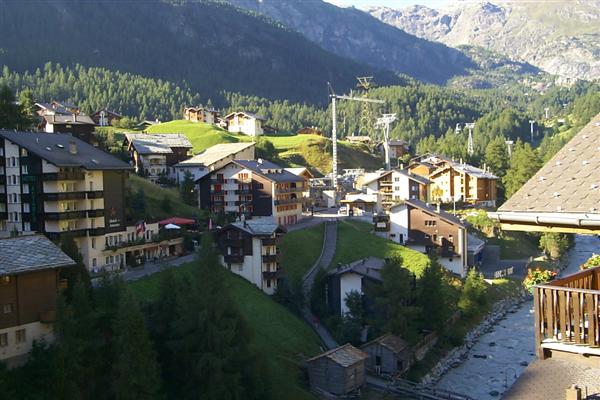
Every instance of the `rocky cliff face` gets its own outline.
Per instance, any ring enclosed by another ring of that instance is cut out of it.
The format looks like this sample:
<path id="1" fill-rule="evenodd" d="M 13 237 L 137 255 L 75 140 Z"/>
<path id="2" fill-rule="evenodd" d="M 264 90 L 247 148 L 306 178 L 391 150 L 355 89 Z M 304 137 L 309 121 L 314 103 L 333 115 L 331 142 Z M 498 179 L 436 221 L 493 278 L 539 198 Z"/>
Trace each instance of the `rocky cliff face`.
<path id="1" fill-rule="evenodd" d="M 234 5 L 264 15 L 281 23 L 290 29 L 298 32 L 332 53 L 380 68 L 403 73 L 427 82 L 444 83 L 453 76 L 467 74 L 467 69 L 474 66 L 471 60 L 461 52 L 442 44 L 421 39 L 384 23 L 362 11 L 354 8 L 340 8 L 320 0 L 227 0 Z"/>
<path id="2" fill-rule="evenodd" d="M 451 8 L 437 10 L 422 6 L 415 6 L 398 10 L 382 7 L 369 8 L 367 12 L 384 22 L 422 38 L 441 42 L 453 47 L 464 45 L 480 46 L 486 49 L 505 54 L 515 60 L 529 63 L 547 72 L 565 77 L 593 80 L 600 77 L 600 0 L 579 0 L 543 2 L 510 2 L 501 0 L 494 3 L 484 1 L 458 3 Z"/>

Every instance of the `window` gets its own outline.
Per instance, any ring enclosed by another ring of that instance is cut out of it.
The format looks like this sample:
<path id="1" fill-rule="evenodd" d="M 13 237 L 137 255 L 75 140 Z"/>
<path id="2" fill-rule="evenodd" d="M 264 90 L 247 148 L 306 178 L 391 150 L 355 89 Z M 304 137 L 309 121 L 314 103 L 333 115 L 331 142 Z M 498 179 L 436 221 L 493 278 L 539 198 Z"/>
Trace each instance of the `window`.
<path id="1" fill-rule="evenodd" d="M 271 280 L 269 279 L 267 279 L 266 284 L 267 284 L 267 288 L 270 288 L 271 286 Z"/>
<path id="2" fill-rule="evenodd" d="M 26 164 L 22 166 L 22 173 L 24 174 L 28 174 L 28 167 Z"/>
<path id="3" fill-rule="evenodd" d="M 20 329 L 15 331 L 16 341 L 17 344 L 26 342 L 26 329 Z"/>
<path id="4" fill-rule="evenodd" d="M 403 361 L 401 360 L 397 360 L 397 371 L 403 371 Z"/>
<path id="5" fill-rule="evenodd" d="M 97 266 L 97 260 L 98 259 L 94 258 L 92 260 L 92 266 L 95 267 Z"/>
<path id="6" fill-rule="evenodd" d="M 15 157 L 11 157 L 10 159 L 10 163 L 12 167 L 15 167 L 16 165 L 16 159 Z"/>
<path id="7" fill-rule="evenodd" d="M 433 237 L 433 241 L 436 242 L 437 240 L 437 235 L 434 234 Z"/>
<path id="8" fill-rule="evenodd" d="M 4 333 L 0 334 L 0 347 L 7 347 L 8 345 L 8 333 Z"/>
<path id="9" fill-rule="evenodd" d="M 0 285 L 6 285 L 10 284 L 11 280 L 11 277 L 9 276 L 4 276 L 0 277 Z"/>
<path id="10" fill-rule="evenodd" d="M 437 224 L 435 220 L 426 220 L 425 222 L 425 226 L 432 227 L 436 226 Z"/>
<path id="11" fill-rule="evenodd" d="M 13 305 L 9 303 L 7 304 L 3 304 L 3 313 L 6 314 L 12 313 L 13 309 Z"/>
<path id="12" fill-rule="evenodd" d="M 453 242 L 453 235 L 449 235 L 448 237 L 448 241 Z"/>
<path id="13" fill-rule="evenodd" d="M 109 264 L 109 257 L 106 257 L 105 264 Z"/>
<path id="14" fill-rule="evenodd" d="M 91 241 L 91 246 L 94 250 L 96 247 L 96 238 L 92 238 Z"/>

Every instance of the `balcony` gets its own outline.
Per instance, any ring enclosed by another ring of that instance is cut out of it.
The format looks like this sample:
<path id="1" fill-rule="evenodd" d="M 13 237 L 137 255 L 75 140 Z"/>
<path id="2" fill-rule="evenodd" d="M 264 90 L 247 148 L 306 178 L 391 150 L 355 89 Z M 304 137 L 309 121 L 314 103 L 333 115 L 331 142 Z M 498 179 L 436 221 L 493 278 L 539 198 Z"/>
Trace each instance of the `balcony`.
<path id="1" fill-rule="evenodd" d="M 304 187 L 303 186 L 299 186 L 297 187 L 278 188 L 277 188 L 276 192 L 279 193 L 289 193 L 300 192 L 304 191 Z"/>
<path id="2" fill-rule="evenodd" d="M 100 228 L 92 228 L 88 229 L 88 232 L 89 236 L 99 236 L 104 235 L 106 231 L 104 227 Z"/>
<path id="3" fill-rule="evenodd" d="M 600 267 L 596 267 L 544 284 L 534 286 L 535 332 L 536 351 L 538 358 L 544 359 L 554 351 L 575 353 L 587 356 L 591 355 L 600 356 Z"/>
<path id="4" fill-rule="evenodd" d="M 105 213 L 104 210 L 105 209 L 95 209 L 93 210 L 88 210 L 87 213 L 88 218 L 92 218 L 103 217 Z"/>
<path id="5" fill-rule="evenodd" d="M 54 232 L 47 232 L 45 233 L 48 238 L 52 240 L 59 240 L 62 234 L 63 235 L 69 235 L 73 237 L 85 237 L 87 234 L 88 230 L 84 228 L 82 229 L 78 229 L 66 231 Z"/>
<path id="6" fill-rule="evenodd" d="M 273 280 L 274 279 L 278 279 L 281 275 L 281 271 L 282 270 L 278 269 L 275 271 L 262 271 L 263 279 L 267 280 L 269 279 Z"/>
<path id="7" fill-rule="evenodd" d="M 239 189 L 234 191 L 234 193 L 237 195 L 250 195 L 252 194 L 252 190 L 250 189 Z"/>
<path id="8" fill-rule="evenodd" d="M 266 239 L 262 239 L 262 245 L 265 246 L 271 246 L 279 244 L 277 242 L 277 238 L 264 238 Z"/>
<path id="9" fill-rule="evenodd" d="M 6 185 L 6 175 L 0 175 L 0 185 Z"/>
<path id="10" fill-rule="evenodd" d="M 87 198 L 90 199 L 97 199 L 102 198 L 104 197 L 103 192 L 104 191 L 87 191 Z"/>
<path id="11" fill-rule="evenodd" d="M 22 194 L 21 195 L 21 201 L 24 203 L 30 203 L 32 198 L 30 193 L 24 193 Z M 1 198 L 0 197 L 0 202 L 2 202 Z"/>
<path id="12" fill-rule="evenodd" d="M 6 203 L 7 201 L 7 195 L 4 193 L 0 193 L 0 203 Z M 22 201 L 26 201 L 23 197 L 25 195 L 22 195 L 22 200 Z"/>
<path id="13" fill-rule="evenodd" d="M 65 211 L 63 212 L 51 212 L 45 213 L 45 219 L 53 221 L 61 220 L 80 219 L 86 218 L 86 211 Z"/>
<path id="14" fill-rule="evenodd" d="M 280 205 L 293 204 L 301 203 L 301 199 L 299 198 L 295 198 L 297 199 L 279 199 L 274 201 L 275 206 L 276 205 Z"/>
<path id="15" fill-rule="evenodd" d="M 86 198 L 86 192 L 56 192 L 52 193 L 44 193 L 42 198 L 46 201 L 72 200 L 78 200 Z"/>
<path id="16" fill-rule="evenodd" d="M 233 255 L 226 255 L 224 256 L 224 260 L 226 263 L 239 264 L 244 262 L 244 255 L 237 255 L 231 254 Z"/>
<path id="17" fill-rule="evenodd" d="M 225 179 L 211 179 L 210 182 L 213 185 L 223 185 L 227 183 Z"/>
<path id="18" fill-rule="evenodd" d="M 43 179 L 51 181 L 62 180 L 83 180 L 85 177 L 85 173 L 80 171 L 74 171 L 70 172 L 43 173 Z"/>
<path id="19" fill-rule="evenodd" d="M 280 262 L 281 257 L 280 254 L 270 254 L 266 255 L 262 255 L 262 259 L 263 263 L 278 262 Z"/>

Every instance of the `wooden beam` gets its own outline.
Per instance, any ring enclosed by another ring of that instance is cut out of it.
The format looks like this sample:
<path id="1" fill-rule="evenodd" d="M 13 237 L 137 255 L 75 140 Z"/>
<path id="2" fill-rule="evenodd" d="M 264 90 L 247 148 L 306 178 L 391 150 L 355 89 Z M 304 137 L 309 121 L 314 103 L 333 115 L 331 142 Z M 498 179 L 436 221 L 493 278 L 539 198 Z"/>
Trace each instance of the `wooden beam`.
<path id="1" fill-rule="evenodd" d="M 595 228 L 591 228 L 570 226 L 562 226 L 554 225 L 556 226 L 542 225 L 535 225 L 519 223 L 508 223 L 504 222 L 500 224 L 501 229 L 507 231 L 541 232 L 569 233 L 582 234 L 600 234 L 600 229 Z"/>

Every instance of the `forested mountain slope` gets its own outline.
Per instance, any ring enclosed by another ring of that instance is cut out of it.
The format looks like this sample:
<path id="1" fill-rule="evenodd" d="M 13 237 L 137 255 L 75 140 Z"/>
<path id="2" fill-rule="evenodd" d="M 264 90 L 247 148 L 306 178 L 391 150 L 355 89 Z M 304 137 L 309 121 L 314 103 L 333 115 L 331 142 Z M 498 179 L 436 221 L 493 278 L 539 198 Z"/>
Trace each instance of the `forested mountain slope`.
<path id="1" fill-rule="evenodd" d="M 225 0 L 231 3 L 267 16 L 300 33 L 330 52 L 359 62 L 402 73 L 426 82 L 443 83 L 454 76 L 468 74 L 467 69 L 476 66 L 466 55 L 459 51 L 441 44 L 422 39 L 390 26 L 355 8 L 341 8 L 320 0 Z"/>
<path id="2" fill-rule="evenodd" d="M 119 1 L 49 0 L 12 1 L 0 0 L 0 65 L 4 64 L 19 71 L 33 70 L 49 61 L 70 65 L 77 63 L 85 66 L 102 67 L 180 83 L 184 81 L 204 99 L 215 96 L 222 90 L 269 97 L 303 101 L 327 102 L 326 82 L 330 81 L 339 90 L 347 90 L 355 85 L 355 76 L 374 75 L 380 84 L 402 83 L 392 72 L 380 72 L 380 68 L 368 67 L 332 54 L 298 34 L 262 17 L 225 4 L 206 1 L 194 2 L 167 2 L 152 0 L 141 2 Z"/>

